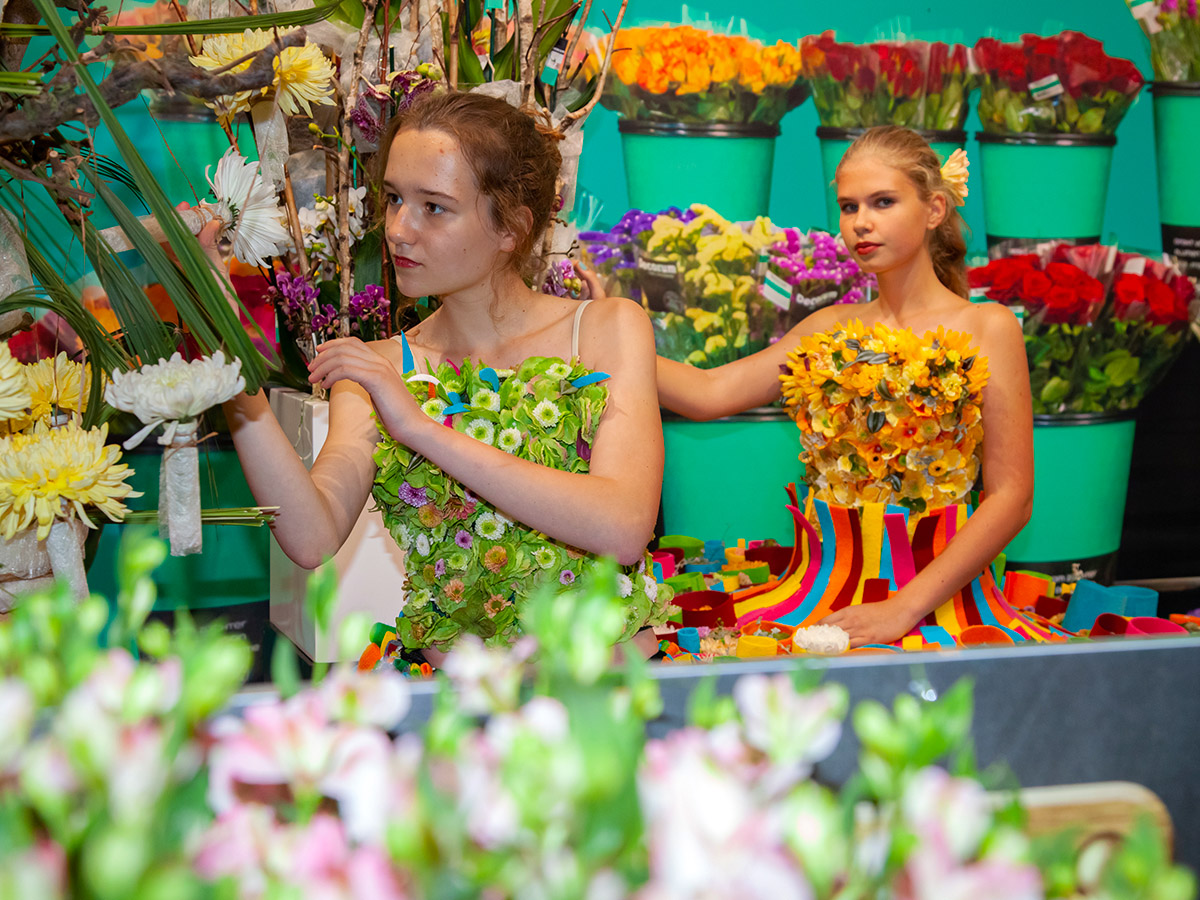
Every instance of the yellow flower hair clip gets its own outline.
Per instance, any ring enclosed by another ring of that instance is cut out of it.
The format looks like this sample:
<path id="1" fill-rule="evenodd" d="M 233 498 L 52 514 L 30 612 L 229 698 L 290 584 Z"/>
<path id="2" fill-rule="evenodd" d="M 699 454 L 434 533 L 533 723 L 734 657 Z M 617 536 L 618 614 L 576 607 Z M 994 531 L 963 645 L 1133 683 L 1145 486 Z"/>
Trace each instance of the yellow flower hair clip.
<path id="1" fill-rule="evenodd" d="M 941 168 L 941 177 L 950 189 L 955 199 L 956 206 L 963 206 L 968 195 L 967 183 L 968 177 L 969 161 L 965 150 L 958 147 L 948 158 Z"/>

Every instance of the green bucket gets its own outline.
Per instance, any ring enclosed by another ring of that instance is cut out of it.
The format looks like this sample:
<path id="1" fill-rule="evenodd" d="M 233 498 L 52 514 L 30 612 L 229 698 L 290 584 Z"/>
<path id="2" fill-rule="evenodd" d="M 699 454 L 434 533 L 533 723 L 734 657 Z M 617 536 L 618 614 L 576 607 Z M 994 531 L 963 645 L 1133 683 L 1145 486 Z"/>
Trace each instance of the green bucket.
<path id="1" fill-rule="evenodd" d="M 266 601 L 269 596 L 269 555 L 270 529 L 265 526 L 203 525 L 202 530 L 202 553 L 178 557 L 169 555 L 152 576 L 159 592 L 154 609 L 167 610 L 183 607 L 194 609 L 229 606 Z M 207 442 L 199 447 L 199 473 L 202 508 L 255 506 L 236 453 L 232 448 L 206 447 Z M 151 440 L 137 449 L 126 452 L 123 458 L 134 471 L 128 482 L 145 495 L 127 502 L 131 509 L 148 510 L 157 509 L 161 448 Z M 88 573 L 89 589 L 113 599 L 117 593 L 116 561 L 123 525 L 108 524 L 101 531 L 97 552 Z"/>
<path id="2" fill-rule="evenodd" d="M 862 128 L 846 128 L 827 126 L 819 126 L 816 131 L 821 150 L 824 192 L 830 232 L 837 234 L 840 228 L 840 211 L 837 203 L 836 190 L 833 183 L 837 166 L 852 142 L 868 129 Z M 963 148 L 966 140 L 966 132 L 962 130 L 917 130 L 944 162 L 954 150 Z"/>
<path id="3" fill-rule="evenodd" d="M 1087 578 L 1110 584 L 1115 574 L 1116 554 L 1120 544 L 1136 422 L 1130 413 L 1114 414 L 1075 414 L 1034 417 L 1034 448 L 1035 470 L 1033 510 L 1030 521 L 1006 548 L 1008 569 L 1029 569 L 1054 576 L 1070 576 L 1076 563 Z"/>
<path id="4" fill-rule="evenodd" d="M 1200 276 L 1200 168 L 1196 163 L 1196 147 L 1200 145 L 1200 82 L 1157 82 L 1152 85 L 1155 127 L 1159 206 L 1163 251 L 1177 256 L 1188 275 Z"/>
<path id="5" fill-rule="evenodd" d="M 997 134 L 978 132 L 985 226 L 988 247 L 1010 240 L 1059 239 L 1080 244 L 1099 242 L 1102 231 L 1115 136 L 1067 134 Z"/>
<path id="6" fill-rule="evenodd" d="M 749 220 L 768 213 L 776 138 L 780 127 L 761 124 L 740 125 L 723 123 L 689 124 L 620 120 L 618 126 L 621 136 L 630 207 L 653 211 L 672 207 L 685 208 L 694 203 L 706 204 L 728 219 L 735 221 Z"/>
<path id="7" fill-rule="evenodd" d="M 799 434 L 795 424 L 782 409 L 766 407 L 710 422 L 692 422 L 664 412 L 663 428 L 666 454 L 662 504 L 664 533 L 689 535 L 704 540 L 722 539 L 728 546 L 740 539 L 773 539 L 786 546 L 794 542 L 794 529 L 785 488 L 790 483 L 802 484 L 804 468 L 799 461 Z"/>

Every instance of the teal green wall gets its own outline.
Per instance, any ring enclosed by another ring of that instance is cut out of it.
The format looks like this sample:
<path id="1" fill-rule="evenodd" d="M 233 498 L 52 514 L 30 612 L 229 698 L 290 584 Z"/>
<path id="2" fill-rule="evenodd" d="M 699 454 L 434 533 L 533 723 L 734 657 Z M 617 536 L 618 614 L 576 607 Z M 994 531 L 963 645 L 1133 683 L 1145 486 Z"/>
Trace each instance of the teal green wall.
<path id="1" fill-rule="evenodd" d="M 1110 54 L 1132 59 L 1149 81 L 1151 74 L 1147 41 L 1122 0 L 982 0 L 972 3 L 931 0 L 905 6 L 883 0 L 858 0 L 852 3 L 801 3 L 796 0 L 712 0 L 684 7 L 669 0 L 630 0 L 625 23 L 634 25 L 684 21 L 684 8 L 693 23 L 708 17 L 716 27 L 740 29 L 744 18 L 748 35 L 772 42 L 778 39 L 793 41 L 804 35 L 834 28 L 841 40 L 861 42 L 893 34 L 901 15 L 904 34 L 915 38 L 957 40 L 970 44 L 983 35 L 1012 40 L 1024 32 L 1050 34 L 1069 27 L 1101 40 Z M 1147 88 L 1119 128 L 1109 188 L 1103 239 L 1120 241 L 1124 246 L 1158 252 L 1161 248 L 1158 220 L 1151 97 Z M 783 226 L 826 227 L 822 190 L 822 171 L 815 129 L 819 123 L 811 100 L 785 116 L 777 148 L 769 213 L 774 222 Z M 601 200 L 600 223 L 611 224 L 629 207 L 615 114 L 598 107 L 588 119 L 578 184 Z M 980 190 L 975 182 L 965 210 L 973 249 L 983 252 L 984 236 Z M 617 0 L 596 0 L 590 22 L 603 23 L 602 11 L 614 18 L 619 7 Z M 976 161 L 978 118 L 973 110 L 968 120 L 968 152 Z"/>

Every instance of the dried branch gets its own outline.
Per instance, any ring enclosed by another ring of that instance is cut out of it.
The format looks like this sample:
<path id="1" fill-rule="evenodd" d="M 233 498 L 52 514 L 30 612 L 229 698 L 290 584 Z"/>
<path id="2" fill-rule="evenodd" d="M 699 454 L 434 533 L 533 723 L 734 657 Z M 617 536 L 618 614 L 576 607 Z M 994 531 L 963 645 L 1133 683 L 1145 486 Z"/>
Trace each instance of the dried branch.
<path id="1" fill-rule="evenodd" d="M 569 42 L 564 60 L 564 69 L 570 65 L 579 41 L 582 35 L 588 19 L 592 5 L 593 0 L 586 0 L 582 9 L 582 15 L 574 32 Z"/>
<path id="2" fill-rule="evenodd" d="M 38 184 L 46 188 L 52 195 L 67 196 L 81 203 L 90 202 L 95 195 L 86 191 L 72 187 L 60 182 L 46 179 L 35 174 L 29 170 L 16 165 L 0 156 L 0 167 L 16 178 Z"/>
<path id="3" fill-rule="evenodd" d="M 111 74 L 99 86 L 104 102 L 115 108 L 134 99 L 144 89 L 167 89 L 203 99 L 210 99 L 266 87 L 274 83 L 274 59 L 284 48 L 303 46 L 306 36 L 303 28 L 278 37 L 276 41 L 256 55 L 246 71 L 215 76 L 190 62 L 185 56 L 169 54 L 158 60 L 137 62 L 115 66 Z M 6 115 L 0 119 L 0 146 L 32 139 L 74 120 L 90 128 L 98 124 L 99 118 L 88 96 L 75 93 L 76 82 L 73 69 L 65 65 L 41 94 L 29 97 L 23 104 L 19 113 Z"/>
<path id="4" fill-rule="evenodd" d="M 523 85 L 521 101 L 523 106 L 533 101 L 534 84 L 538 74 L 529 58 L 533 41 L 534 24 L 531 0 L 517 0 L 517 43 L 515 57 L 520 68 L 518 78 Z"/>
<path id="5" fill-rule="evenodd" d="M 603 92 L 610 67 L 616 37 L 628 5 L 628 0 L 622 0 L 615 23 L 610 31 L 602 65 L 593 96 L 585 106 L 574 112 L 568 113 L 563 120 L 563 125 L 582 123 L 599 101 Z"/>

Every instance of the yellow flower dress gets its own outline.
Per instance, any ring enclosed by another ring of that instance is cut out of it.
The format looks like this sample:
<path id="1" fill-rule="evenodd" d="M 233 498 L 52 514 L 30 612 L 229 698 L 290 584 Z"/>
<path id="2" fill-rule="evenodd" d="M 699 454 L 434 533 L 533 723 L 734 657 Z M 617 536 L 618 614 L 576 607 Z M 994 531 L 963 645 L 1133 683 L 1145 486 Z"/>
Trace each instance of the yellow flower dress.
<path id="1" fill-rule="evenodd" d="M 919 337 L 911 331 L 855 321 L 802 339 L 781 376 L 785 403 L 798 424 L 816 528 L 793 506 L 797 531 L 796 550 L 788 573 L 776 583 L 734 596 L 738 625 L 764 619 L 802 628 L 847 605 L 881 601 L 904 586 L 944 549 L 972 512 L 968 499 L 979 475 L 982 438 L 982 391 L 988 379 L 988 364 L 970 344 L 969 335 L 939 329 Z M 990 566 L 887 649 L 917 649 L 954 646 L 963 643 L 1056 639 L 1060 635 L 1014 611 L 997 588 Z"/>

